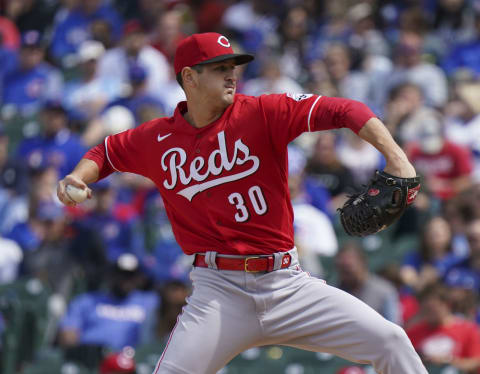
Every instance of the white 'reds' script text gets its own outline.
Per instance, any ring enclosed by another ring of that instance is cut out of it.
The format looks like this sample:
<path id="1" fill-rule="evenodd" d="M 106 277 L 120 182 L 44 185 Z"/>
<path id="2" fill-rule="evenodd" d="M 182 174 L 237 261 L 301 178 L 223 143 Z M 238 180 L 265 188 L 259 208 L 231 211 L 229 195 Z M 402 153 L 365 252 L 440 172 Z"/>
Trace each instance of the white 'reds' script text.
<path id="1" fill-rule="evenodd" d="M 197 182 L 202 182 L 211 175 L 215 176 L 220 175 L 225 170 L 229 171 L 233 169 L 235 165 L 242 165 L 251 160 L 251 167 L 247 170 L 231 175 L 210 180 L 206 182 L 196 184 L 176 192 L 191 201 L 194 196 L 200 192 L 215 186 L 244 178 L 254 173 L 259 167 L 259 158 L 250 154 L 249 148 L 239 139 L 235 141 L 232 158 L 228 157 L 224 131 L 217 134 L 219 147 L 210 154 L 207 161 L 207 168 L 202 174 L 201 170 L 205 165 L 205 159 L 201 156 L 194 158 L 191 162 L 187 172 L 183 168 L 186 162 L 187 154 L 184 149 L 177 147 L 167 150 L 163 155 L 161 161 L 162 170 L 170 172 L 170 180 L 165 180 L 163 184 L 166 189 L 174 189 L 178 181 L 186 187 L 193 180 Z"/>

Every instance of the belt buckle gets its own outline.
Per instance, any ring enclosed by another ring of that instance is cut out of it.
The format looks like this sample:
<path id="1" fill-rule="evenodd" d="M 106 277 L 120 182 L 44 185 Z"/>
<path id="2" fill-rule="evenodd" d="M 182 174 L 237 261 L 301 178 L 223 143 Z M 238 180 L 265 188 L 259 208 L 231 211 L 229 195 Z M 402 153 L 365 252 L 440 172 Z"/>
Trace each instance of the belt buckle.
<path id="1" fill-rule="evenodd" d="M 248 261 L 253 259 L 257 259 L 261 257 L 258 256 L 253 256 L 245 258 L 244 265 L 244 271 L 248 273 L 253 273 L 260 272 L 257 270 L 248 270 Z"/>

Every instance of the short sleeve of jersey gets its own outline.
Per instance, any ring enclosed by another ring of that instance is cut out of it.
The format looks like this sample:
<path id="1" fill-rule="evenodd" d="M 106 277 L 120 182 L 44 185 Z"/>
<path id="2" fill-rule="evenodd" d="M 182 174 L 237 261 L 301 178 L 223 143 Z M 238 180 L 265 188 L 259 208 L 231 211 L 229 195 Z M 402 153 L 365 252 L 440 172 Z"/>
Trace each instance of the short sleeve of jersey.
<path id="1" fill-rule="evenodd" d="M 148 163 L 145 156 L 148 152 L 146 151 L 147 145 L 144 127 L 141 126 L 134 129 L 128 130 L 105 138 L 105 150 L 107 159 L 111 166 L 115 171 L 135 173 L 140 175 L 147 176 L 147 167 Z"/>
<path id="2" fill-rule="evenodd" d="M 308 132 L 324 130 L 346 127 L 357 133 L 368 120 L 375 116 L 368 107 L 357 101 L 347 99 L 322 96 L 310 94 L 273 94 L 271 95 L 263 95 L 259 97 L 261 109 L 264 114 L 271 136 L 277 140 L 282 146 L 287 144 L 304 132 Z"/>

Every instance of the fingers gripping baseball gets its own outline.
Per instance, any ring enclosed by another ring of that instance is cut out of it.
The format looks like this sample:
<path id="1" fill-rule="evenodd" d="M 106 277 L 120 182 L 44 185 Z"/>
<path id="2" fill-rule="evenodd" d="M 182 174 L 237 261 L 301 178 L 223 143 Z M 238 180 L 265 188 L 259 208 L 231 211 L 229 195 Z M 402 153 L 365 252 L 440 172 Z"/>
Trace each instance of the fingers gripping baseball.
<path id="1" fill-rule="evenodd" d="M 64 205 L 71 206 L 75 205 L 83 201 L 87 198 L 91 198 L 92 194 L 91 190 L 82 180 L 75 176 L 70 174 L 65 177 L 64 179 L 60 180 L 57 186 L 57 195 L 59 199 Z"/>

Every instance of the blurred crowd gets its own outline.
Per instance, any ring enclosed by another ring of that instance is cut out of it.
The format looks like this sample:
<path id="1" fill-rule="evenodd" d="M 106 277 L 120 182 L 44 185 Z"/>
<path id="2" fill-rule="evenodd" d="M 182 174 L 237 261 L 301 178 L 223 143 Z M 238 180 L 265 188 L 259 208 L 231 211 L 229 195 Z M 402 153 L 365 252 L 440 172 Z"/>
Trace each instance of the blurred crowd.
<path id="1" fill-rule="evenodd" d="M 295 239 L 304 269 L 359 297 L 388 319 L 403 326 L 425 362 L 456 367 L 467 372 L 480 372 L 479 294 L 480 288 L 480 0 L 332 0 L 0 0 L 0 335 L 0 369 L 9 374 L 35 360 L 41 347 L 61 348 L 67 358 L 90 357 L 101 372 L 135 372 L 134 349 L 146 344 L 164 344 L 190 291 L 188 273 L 192 262 L 176 244 L 160 195 L 151 181 L 132 174 L 115 174 L 92 185 L 93 198 L 74 207 L 62 207 L 55 195 L 57 181 L 70 172 L 88 148 L 102 142 L 105 136 L 134 127 L 154 118 L 172 115 L 178 101 L 185 99 L 173 71 L 173 59 L 177 43 L 194 32 L 221 32 L 230 39 L 236 50 L 254 54 L 257 58 L 239 72 L 238 92 L 252 96 L 268 93 L 310 93 L 355 99 L 366 103 L 385 124 L 423 177 L 422 190 L 398 223 L 381 235 L 354 241 L 344 236 L 335 211 L 386 162 L 380 152 L 347 130 L 303 135 L 289 146 L 289 186 L 295 214 Z M 35 339 L 20 340 L 21 328 L 16 325 L 20 284 L 29 295 L 47 293 L 46 301 L 32 308 L 45 316 Z M 33 347 L 26 353 L 11 355 L 25 346 L 26 340 Z M 8 335 L 18 338 L 16 343 L 8 343 Z"/>

